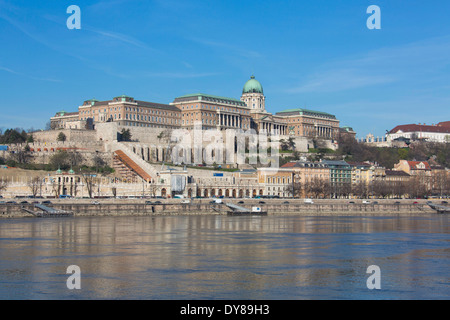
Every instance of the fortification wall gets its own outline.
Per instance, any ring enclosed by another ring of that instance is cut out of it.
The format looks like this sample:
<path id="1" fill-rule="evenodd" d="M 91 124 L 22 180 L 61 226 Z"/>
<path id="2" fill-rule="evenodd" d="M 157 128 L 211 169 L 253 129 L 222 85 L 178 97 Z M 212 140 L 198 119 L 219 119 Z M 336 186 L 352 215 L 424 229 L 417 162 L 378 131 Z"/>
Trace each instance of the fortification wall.
<path id="1" fill-rule="evenodd" d="M 35 142 L 48 143 L 59 142 L 57 141 L 58 135 L 62 132 L 66 137 L 66 142 L 75 143 L 86 143 L 93 142 L 97 140 L 97 134 L 95 130 L 73 129 L 62 129 L 58 130 L 54 130 L 42 131 L 33 132 L 33 138 Z"/>

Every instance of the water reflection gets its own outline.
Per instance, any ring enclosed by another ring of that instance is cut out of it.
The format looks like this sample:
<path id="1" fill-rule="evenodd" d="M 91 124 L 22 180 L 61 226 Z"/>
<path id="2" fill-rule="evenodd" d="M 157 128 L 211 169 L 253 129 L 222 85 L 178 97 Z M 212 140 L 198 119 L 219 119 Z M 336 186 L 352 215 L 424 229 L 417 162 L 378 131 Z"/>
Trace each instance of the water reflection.
<path id="1" fill-rule="evenodd" d="M 448 299 L 450 295 L 448 270 L 450 258 L 449 218 L 443 214 L 418 217 L 301 217 L 294 216 L 234 217 L 210 215 L 206 216 L 110 217 L 81 217 L 62 219 L 17 219 L 0 221 L 0 299 L 71 299 L 75 298 L 112 299 L 347 299 L 360 298 L 392 299 L 415 298 Z M 372 291 L 366 288 L 366 268 L 373 263 L 381 267 L 382 273 L 382 290 Z M 67 290 L 65 269 L 72 264 L 81 266 L 82 290 Z"/>

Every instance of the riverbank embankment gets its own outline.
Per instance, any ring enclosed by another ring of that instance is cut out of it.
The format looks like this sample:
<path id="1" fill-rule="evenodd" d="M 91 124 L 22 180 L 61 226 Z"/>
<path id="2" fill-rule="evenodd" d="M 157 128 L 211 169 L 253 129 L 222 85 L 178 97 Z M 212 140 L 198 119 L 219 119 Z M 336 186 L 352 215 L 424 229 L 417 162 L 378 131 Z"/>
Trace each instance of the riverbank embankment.
<path id="1" fill-rule="evenodd" d="M 267 211 L 268 215 L 314 215 L 341 216 L 364 215 L 371 216 L 402 215 L 406 216 L 430 214 L 435 213 L 423 200 L 419 201 L 405 200 L 401 201 L 393 200 L 380 200 L 364 203 L 360 200 L 328 199 L 319 200 L 309 204 L 300 199 L 232 199 L 234 200 L 224 199 L 223 202 L 233 203 L 245 207 L 260 206 L 262 211 Z M 142 199 L 104 199 L 97 201 L 82 199 L 53 200 L 49 205 L 55 209 L 73 212 L 74 216 L 131 216 L 162 215 L 178 215 L 225 214 L 231 210 L 224 204 L 211 203 L 211 199 L 198 199 L 192 200 L 188 203 L 184 203 L 179 199 L 148 200 Z M 23 209 L 35 210 L 34 204 L 13 204 L 0 204 L 0 218 L 34 217 L 30 214 Z"/>

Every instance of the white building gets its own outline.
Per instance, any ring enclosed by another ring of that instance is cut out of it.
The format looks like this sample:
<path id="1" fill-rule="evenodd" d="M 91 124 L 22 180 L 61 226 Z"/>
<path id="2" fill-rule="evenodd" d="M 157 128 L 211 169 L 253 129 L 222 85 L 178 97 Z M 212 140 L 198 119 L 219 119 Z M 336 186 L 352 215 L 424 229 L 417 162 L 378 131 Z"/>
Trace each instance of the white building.
<path id="1" fill-rule="evenodd" d="M 441 122 L 437 124 L 428 125 L 424 124 L 414 124 L 400 125 L 389 131 L 386 135 L 387 141 L 393 141 L 400 138 L 409 139 L 412 141 L 417 140 L 421 140 L 435 142 L 445 142 L 450 143 L 450 120 L 445 122 Z"/>

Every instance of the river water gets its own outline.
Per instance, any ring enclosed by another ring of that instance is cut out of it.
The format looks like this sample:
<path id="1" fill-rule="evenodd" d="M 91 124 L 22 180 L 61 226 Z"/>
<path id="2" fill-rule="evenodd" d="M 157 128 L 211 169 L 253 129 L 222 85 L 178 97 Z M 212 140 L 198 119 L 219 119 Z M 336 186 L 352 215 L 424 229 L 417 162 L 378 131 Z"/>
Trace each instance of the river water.
<path id="1" fill-rule="evenodd" d="M 249 299 L 287 300 L 300 299 L 450 299 L 450 229 L 449 216 L 435 214 L 418 217 L 333 217 L 275 216 L 255 217 L 208 215 L 137 217 L 83 217 L 46 219 L 30 218 L 0 220 L 0 299 L 175 299 L 179 300 L 216 299 L 244 300 Z M 81 289 L 68 290 L 66 283 L 71 274 L 65 274 L 69 265 L 77 265 L 80 269 Z M 367 286 L 367 279 L 373 275 L 366 270 L 371 264 L 379 267 L 378 279 L 382 288 L 370 290 Z"/>

